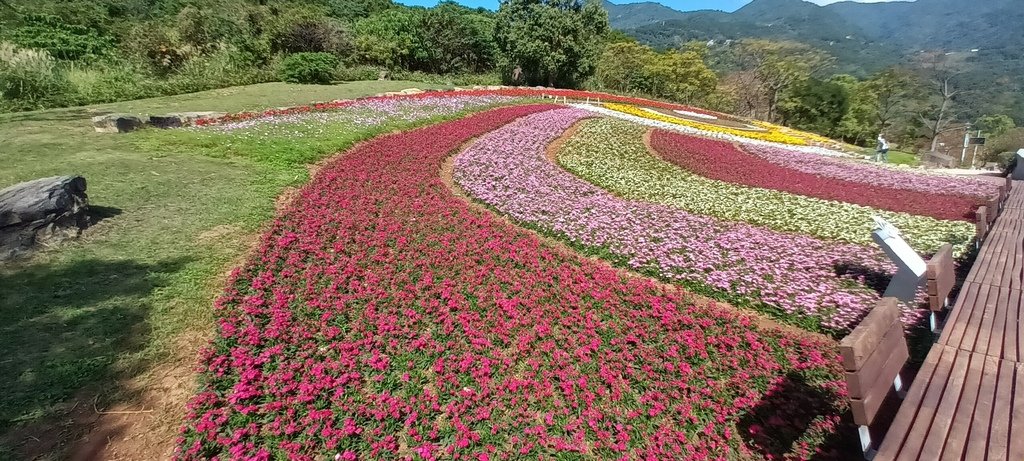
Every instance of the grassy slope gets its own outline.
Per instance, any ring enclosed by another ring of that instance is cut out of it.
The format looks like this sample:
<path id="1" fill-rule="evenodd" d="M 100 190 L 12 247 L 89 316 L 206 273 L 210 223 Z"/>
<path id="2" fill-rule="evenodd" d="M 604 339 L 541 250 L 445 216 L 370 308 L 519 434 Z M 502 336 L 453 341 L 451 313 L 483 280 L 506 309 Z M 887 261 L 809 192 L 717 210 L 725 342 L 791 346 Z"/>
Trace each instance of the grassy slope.
<path id="1" fill-rule="evenodd" d="M 184 351 L 188 361 L 211 327 L 211 305 L 226 270 L 243 255 L 259 228 L 273 213 L 274 200 L 285 187 L 305 181 L 307 173 L 301 165 L 273 168 L 238 157 L 218 158 L 196 154 L 193 147 L 168 148 L 168 142 L 145 142 L 169 134 L 152 132 L 120 135 L 94 133 L 88 119 L 96 111 L 156 113 L 183 110 L 234 111 L 299 104 L 319 100 L 341 99 L 428 85 L 410 82 L 360 82 L 334 86 L 298 86 L 275 83 L 88 107 L 0 115 L 0 187 L 39 177 L 62 174 L 83 174 L 88 180 L 90 202 L 102 220 L 80 240 L 20 262 L 0 266 L 0 350 L 5 351 L 0 366 L 0 459 L 7 450 L 19 450 L 24 434 L 14 438 L 18 426 L 65 419 L 72 406 L 89 404 L 97 397 L 99 409 L 135 398 L 120 382 L 143 377 L 156 364 Z M 354 133 L 336 145 L 350 143 L 367 134 Z"/>

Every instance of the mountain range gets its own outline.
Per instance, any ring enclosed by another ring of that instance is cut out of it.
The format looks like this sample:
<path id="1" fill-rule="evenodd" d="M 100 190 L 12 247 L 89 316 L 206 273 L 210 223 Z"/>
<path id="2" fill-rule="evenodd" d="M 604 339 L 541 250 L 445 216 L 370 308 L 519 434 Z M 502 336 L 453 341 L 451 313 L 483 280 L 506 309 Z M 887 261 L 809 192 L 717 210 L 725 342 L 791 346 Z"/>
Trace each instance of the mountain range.
<path id="1" fill-rule="evenodd" d="M 1024 8 L 1024 0 L 927 0 L 862 3 L 847 1 L 821 6 L 802 0 L 755 0 L 732 13 L 710 10 L 683 12 L 652 2 L 617 5 L 604 0 L 611 26 L 632 36 L 641 42 L 661 49 L 675 47 L 692 40 L 723 42 L 746 38 L 759 38 L 797 41 L 825 50 L 837 58 L 837 71 L 862 77 L 894 65 L 904 64 L 923 51 L 938 51 L 955 55 L 967 68 L 963 80 L 969 85 L 987 87 L 1000 84 L 1000 93 L 1012 93 L 1009 100 L 993 91 L 974 99 L 990 100 L 999 107 L 976 109 L 981 111 L 1010 113 L 1024 123 Z"/>

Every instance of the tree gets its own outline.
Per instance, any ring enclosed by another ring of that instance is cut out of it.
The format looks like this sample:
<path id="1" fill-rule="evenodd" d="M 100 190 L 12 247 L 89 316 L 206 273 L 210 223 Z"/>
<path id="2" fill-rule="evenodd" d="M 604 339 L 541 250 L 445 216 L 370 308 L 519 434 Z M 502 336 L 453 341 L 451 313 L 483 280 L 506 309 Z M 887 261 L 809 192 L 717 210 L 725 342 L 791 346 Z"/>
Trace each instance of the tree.
<path id="1" fill-rule="evenodd" d="M 597 79 L 602 88 L 624 93 L 645 92 L 649 91 L 649 84 L 645 70 L 646 66 L 654 59 L 655 52 L 649 47 L 633 42 L 625 41 L 608 44 L 599 59 L 597 66 Z"/>
<path id="2" fill-rule="evenodd" d="M 717 75 L 706 66 L 701 55 L 694 51 L 669 51 L 662 54 L 656 54 L 653 59 L 644 69 L 651 86 L 650 93 L 655 96 L 680 101 L 688 104 L 702 100 L 716 89 L 717 83 Z"/>
<path id="3" fill-rule="evenodd" d="M 464 72 L 478 72 L 493 67 L 495 48 L 493 40 L 494 19 L 449 1 L 445 1 L 423 13 L 419 30 L 422 37 L 426 70 L 437 73 Z"/>
<path id="4" fill-rule="evenodd" d="M 987 115 L 982 117 L 977 120 L 974 126 L 987 135 L 994 137 L 998 137 L 1011 129 L 1016 128 L 1016 124 L 1012 118 L 1003 114 L 997 115 Z"/>
<path id="5" fill-rule="evenodd" d="M 417 57 L 423 54 L 419 32 L 419 13 L 410 9 L 389 9 L 359 21 L 355 24 L 356 48 L 361 59 L 367 62 L 384 66 L 390 69 L 405 68 L 410 68 Z"/>
<path id="6" fill-rule="evenodd" d="M 935 53 L 928 56 L 922 61 L 922 69 L 926 76 L 928 82 L 926 86 L 929 100 L 923 110 L 919 113 L 919 117 L 925 128 L 925 137 L 930 140 L 930 150 L 934 152 L 938 149 L 939 135 L 960 128 L 955 122 L 958 116 L 955 98 L 962 93 L 957 84 L 957 78 L 963 72 L 951 63 L 943 54 Z"/>
<path id="7" fill-rule="evenodd" d="M 845 87 L 834 81 L 824 81 L 812 78 L 804 81 L 793 87 L 779 104 L 779 108 L 784 123 L 797 128 L 827 135 L 837 135 L 839 124 L 849 109 L 849 98 Z"/>
<path id="8" fill-rule="evenodd" d="M 914 101 L 920 98 L 920 84 L 918 80 L 912 73 L 896 68 L 890 68 L 875 75 L 865 83 L 864 90 L 870 94 L 872 98 L 873 117 L 876 124 L 876 131 L 880 133 L 886 130 L 894 123 L 907 116 Z"/>
<path id="9" fill-rule="evenodd" d="M 734 60 L 740 71 L 746 71 L 741 76 L 744 84 L 752 85 L 759 94 L 754 99 L 763 101 L 765 110 L 763 114 L 751 114 L 769 121 L 776 121 L 778 105 L 786 90 L 819 72 L 832 64 L 834 59 L 826 53 L 806 45 L 794 42 L 776 42 L 764 40 L 742 40 L 734 49 Z"/>
<path id="10" fill-rule="evenodd" d="M 859 145 L 873 139 L 878 132 L 876 120 L 876 111 L 877 95 L 869 89 L 868 82 L 863 82 L 850 75 L 841 75 L 833 77 L 830 81 L 843 87 L 847 95 L 848 108 L 833 132 L 847 142 Z"/>
<path id="11" fill-rule="evenodd" d="M 544 85 L 563 87 L 577 87 L 593 74 L 600 51 L 600 44 L 608 29 L 607 13 L 596 0 L 533 0 L 503 0 L 499 7 L 495 29 L 495 41 L 499 50 L 499 67 L 505 81 L 514 84 Z"/>

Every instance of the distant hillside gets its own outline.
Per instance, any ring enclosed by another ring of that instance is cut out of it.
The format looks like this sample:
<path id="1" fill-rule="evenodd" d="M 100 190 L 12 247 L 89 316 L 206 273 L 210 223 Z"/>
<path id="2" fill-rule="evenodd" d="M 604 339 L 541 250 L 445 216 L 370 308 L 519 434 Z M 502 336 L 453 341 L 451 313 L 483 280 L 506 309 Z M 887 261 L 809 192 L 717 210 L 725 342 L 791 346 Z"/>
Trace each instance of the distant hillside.
<path id="1" fill-rule="evenodd" d="M 710 11 L 680 12 L 655 3 L 615 5 L 605 1 L 611 25 L 656 48 L 671 48 L 691 40 L 723 42 L 745 38 L 760 38 L 798 41 L 825 50 L 837 58 L 838 72 L 864 76 L 890 66 L 906 62 L 919 51 L 941 51 L 966 55 L 965 60 L 969 65 L 963 81 L 974 88 L 998 88 L 1002 91 L 980 91 L 972 100 L 980 111 L 1007 111 L 1024 124 L 1024 26 L 1024 0 L 981 0 L 970 2 L 963 0 L 919 0 L 911 2 L 858 3 L 849 1 L 820 6 L 801 0 L 755 0 L 733 13 Z"/>

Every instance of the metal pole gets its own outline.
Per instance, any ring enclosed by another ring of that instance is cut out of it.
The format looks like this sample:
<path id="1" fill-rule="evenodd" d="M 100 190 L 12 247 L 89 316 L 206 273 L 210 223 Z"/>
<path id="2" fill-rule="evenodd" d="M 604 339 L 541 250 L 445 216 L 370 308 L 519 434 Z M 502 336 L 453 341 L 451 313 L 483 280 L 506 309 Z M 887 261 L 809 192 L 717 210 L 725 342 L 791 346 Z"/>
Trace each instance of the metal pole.
<path id="1" fill-rule="evenodd" d="M 964 142 L 962 151 L 961 162 L 960 160 L 961 165 L 964 163 L 967 150 L 969 141 L 969 126 L 965 131 Z"/>

